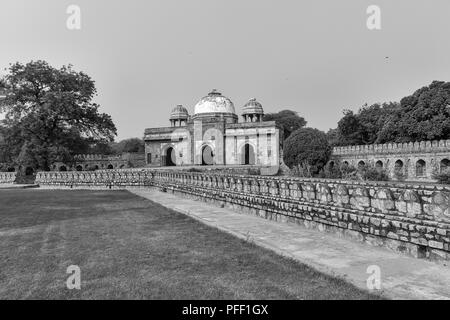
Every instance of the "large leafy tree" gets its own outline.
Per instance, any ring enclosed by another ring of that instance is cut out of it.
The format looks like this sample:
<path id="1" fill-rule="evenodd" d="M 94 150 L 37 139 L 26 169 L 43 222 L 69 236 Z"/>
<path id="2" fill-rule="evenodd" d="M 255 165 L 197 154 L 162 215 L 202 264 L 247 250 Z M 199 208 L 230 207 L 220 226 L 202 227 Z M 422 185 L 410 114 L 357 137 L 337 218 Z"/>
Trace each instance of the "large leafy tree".
<path id="1" fill-rule="evenodd" d="M 328 136 L 334 140 L 332 140 L 334 145 L 348 145 L 371 144 L 378 142 L 379 134 L 386 122 L 390 119 L 392 115 L 399 107 L 399 103 L 390 102 L 381 104 L 377 103 L 369 106 L 365 105 L 355 113 L 350 110 L 344 110 L 344 116 L 339 120 L 337 129 L 333 136 Z"/>
<path id="2" fill-rule="evenodd" d="M 415 91 L 412 95 L 405 97 L 398 103 L 391 103 L 375 104 L 370 106 L 364 105 L 356 114 L 349 110 L 344 110 L 344 115 L 338 123 L 337 131 L 330 131 L 328 135 L 329 141 L 336 145 L 346 145 L 400 142 L 408 142 L 426 140 L 433 140 L 450 139 L 450 82 L 434 81 L 429 85 Z"/>
<path id="3" fill-rule="evenodd" d="M 305 126 L 307 122 L 303 117 L 299 116 L 297 112 L 290 110 L 283 110 L 277 113 L 269 113 L 264 115 L 263 120 L 266 121 L 274 121 L 283 128 L 284 139 L 287 139 L 292 132 Z"/>
<path id="4" fill-rule="evenodd" d="M 37 169 L 47 170 L 53 161 L 72 161 L 75 154 L 86 152 L 91 145 L 113 141 L 117 131 L 111 117 L 107 114 L 99 112 L 99 105 L 92 101 L 96 93 L 95 83 L 86 73 L 74 71 L 71 65 L 62 67 L 58 69 L 51 66 L 46 61 L 33 61 L 26 64 L 18 63 L 12 64 L 2 82 L 7 92 L 6 98 L 0 101 L 0 111 L 5 112 L 4 129 L 4 137 L 7 147 L 7 152 L 16 165 L 31 166 Z"/>
<path id="5" fill-rule="evenodd" d="M 293 132 L 285 142 L 283 151 L 284 153 L 284 161 L 290 168 L 301 167 L 306 170 L 311 174 L 317 174 L 325 165 L 328 161 L 331 155 L 331 148 L 327 140 L 327 137 L 325 133 L 317 129 L 311 128 L 302 128 Z"/>
<path id="6" fill-rule="evenodd" d="M 411 95 L 403 98 L 400 103 L 400 107 L 396 109 L 385 123 L 378 136 L 378 142 L 382 143 L 389 142 L 407 142 L 425 140 L 437 140 L 450 138 L 450 82 L 434 81 L 428 86 L 426 86 L 416 91 Z"/>
<path id="7" fill-rule="evenodd" d="M 120 154 L 126 152 L 135 153 L 139 152 L 143 153 L 145 148 L 143 140 L 138 138 L 131 138 L 127 139 L 124 139 L 117 143 L 114 143 L 112 147 L 115 153 Z"/>

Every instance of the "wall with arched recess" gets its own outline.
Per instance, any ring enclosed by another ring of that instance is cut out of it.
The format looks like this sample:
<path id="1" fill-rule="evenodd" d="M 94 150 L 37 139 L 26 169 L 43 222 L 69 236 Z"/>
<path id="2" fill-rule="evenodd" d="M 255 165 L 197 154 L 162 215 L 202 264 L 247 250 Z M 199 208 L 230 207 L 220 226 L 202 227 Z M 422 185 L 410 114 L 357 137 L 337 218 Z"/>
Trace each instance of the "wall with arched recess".
<path id="1" fill-rule="evenodd" d="M 449 167 L 450 163 L 450 140 L 442 140 L 438 141 L 427 141 L 404 143 L 396 143 L 365 145 L 356 146 L 334 147 L 330 162 L 335 164 L 340 163 L 347 163 L 355 167 L 361 162 L 374 166 L 381 165 L 387 171 L 391 178 L 395 179 L 398 176 L 394 173 L 399 170 L 404 177 L 406 181 L 434 181 L 433 175 L 440 172 L 444 169 Z M 401 163 L 404 165 L 400 168 L 397 164 Z"/>
<path id="2" fill-rule="evenodd" d="M 293 222 L 311 228 L 338 233 L 343 236 L 374 245 L 383 246 L 420 258 L 450 260 L 450 188 L 441 185 L 382 182 L 353 182 L 337 180 L 258 176 L 143 169 L 125 169 L 88 172 L 39 172 L 35 181 L 44 187 L 59 188 L 102 188 L 155 187 L 181 195 L 217 204 L 223 205 L 268 219 L 283 222 Z"/>

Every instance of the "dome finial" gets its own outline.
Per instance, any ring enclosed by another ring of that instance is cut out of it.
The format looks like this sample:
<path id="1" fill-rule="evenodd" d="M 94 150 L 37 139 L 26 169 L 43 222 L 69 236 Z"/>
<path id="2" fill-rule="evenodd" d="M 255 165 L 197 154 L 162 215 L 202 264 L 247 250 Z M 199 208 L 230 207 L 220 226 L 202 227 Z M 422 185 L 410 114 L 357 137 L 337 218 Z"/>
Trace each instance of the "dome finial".
<path id="1" fill-rule="evenodd" d="M 212 89 L 212 91 L 208 94 L 211 95 L 221 95 L 220 91 L 219 93 L 217 89 Z"/>

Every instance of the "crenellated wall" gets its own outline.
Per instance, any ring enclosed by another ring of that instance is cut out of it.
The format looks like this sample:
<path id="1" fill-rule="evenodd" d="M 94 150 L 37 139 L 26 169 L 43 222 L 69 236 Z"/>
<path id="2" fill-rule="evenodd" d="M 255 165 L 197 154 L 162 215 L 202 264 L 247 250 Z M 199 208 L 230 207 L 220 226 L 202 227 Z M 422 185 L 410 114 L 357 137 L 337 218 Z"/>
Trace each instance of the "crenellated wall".
<path id="1" fill-rule="evenodd" d="M 154 170 L 125 170 L 112 171 L 80 172 L 39 172 L 36 181 L 44 187 L 96 188 L 157 187 L 162 190 L 221 205 L 276 221 L 297 223 L 310 228 L 334 232 L 341 236 L 385 247 L 417 257 L 444 260 L 450 260 L 450 188 L 439 185 L 396 183 L 352 182 L 337 180 L 234 175 Z"/>
<path id="2" fill-rule="evenodd" d="M 442 140 L 438 141 L 426 141 L 403 143 L 396 143 L 365 145 L 338 147 L 333 148 L 332 158 L 329 163 L 333 165 L 337 163 L 351 165 L 355 167 L 363 165 L 370 165 L 385 169 L 392 179 L 397 179 L 400 177 L 408 181 L 434 181 L 433 175 L 450 168 L 450 140 Z"/>
<path id="3" fill-rule="evenodd" d="M 407 153 L 416 152 L 416 153 L 439 152 L 439 151 L 450 152 L 450 140 L 440 140 L 438 141 L 424 141 L 404 143 L 393 143 L 381 144 L 361 145 L 352 146 L 334 147 L 333 150 L 333 155 L 345 155 L 349 154 L 353 155 L 357 154 L 364 155 L 372 154 Z"/>
<path id="4" fill-rule="evenodd" d="M 0 172 L 0 184 L 11 184 L 15 182 L 16 178 L 16 172 Z"/>

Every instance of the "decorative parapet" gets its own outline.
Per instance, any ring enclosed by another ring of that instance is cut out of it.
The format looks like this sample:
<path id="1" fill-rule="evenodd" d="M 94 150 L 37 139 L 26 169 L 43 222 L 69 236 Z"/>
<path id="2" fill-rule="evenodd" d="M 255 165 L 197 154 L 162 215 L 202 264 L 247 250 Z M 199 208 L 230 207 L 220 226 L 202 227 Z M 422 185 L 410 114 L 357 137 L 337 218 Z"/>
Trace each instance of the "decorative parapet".
<path id="1" fill-rule="evenodd" d="M 75 156 L 75 159 L 79 161 L 116 161 L 134 159 L 140 159 L 140 158 L 144 159 L 145 157 L 144 153 L 132 153 L 125 152 L 123 153 L 118 155 L 114 155 L 92 154 L 80 154 Z"/>
<path id="2" fill-rule="evenodd" d="M 383 154 L 415 153 L 447 152 L 450 152 L 450 140 L 440 140 L 438 141 L 426 141 L 403 143 L 393 143 L 381 144 L 361 145 L 353 146 L 333 147 L 333 156 L 358 155 Z"/>
<path id="3" fill-rule="evenodd" d="M 245 212 L 252 212 L 260 216 L 278 221 L 293 221 L 311 227 L 338 232 L 344 235 L 358 235 L 358 239 L 371 243 L 377 243 L 417 257 L 450 260 L 450 187 L 439 185 L 384 182 L 356 182 L 339 180 L 257 176 L 214 173 L 205 173 L 143 169 L 125 169 L 88 172 L 41 172 L 37 174 L 36 182 L 44 186 L 79 188 L 125 188 L 130 186 L 141 187 L 152 186 L 204 200 L 231 203 L 234 208 L 240 208 Z"/>
<path id="4" fill-rule="evenodd" d="M 15 182 L 16 178 L 16 172 L 0 172 L 0 184 L 11 184 Z"/>

